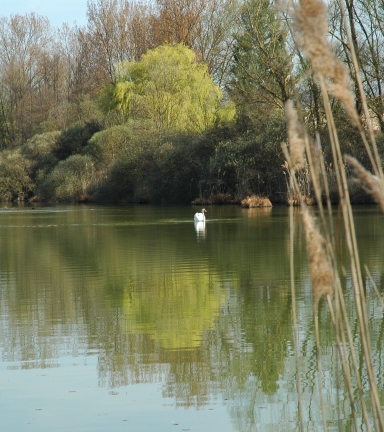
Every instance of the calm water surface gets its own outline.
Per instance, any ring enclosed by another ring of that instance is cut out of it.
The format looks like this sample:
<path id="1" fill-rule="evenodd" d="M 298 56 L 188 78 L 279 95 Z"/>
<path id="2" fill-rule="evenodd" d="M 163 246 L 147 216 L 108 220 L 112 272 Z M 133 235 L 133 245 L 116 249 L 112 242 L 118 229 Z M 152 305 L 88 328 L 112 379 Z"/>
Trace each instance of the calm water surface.
<path id="1" fill-rule="evenodd" d="M 0 395 L 1 431 L 71 431 L 210 432 L 293 431 L 298 429 L 296 375 L 291 312 L 288 209 L 284 207 L 265 210 L 244 210 L 238 207 L 208 207 L 206 230 L 195 232 L 192 207 L 114 206 L 43 206 L 33 209 L 27 205 L 0 210 Z M 308 431 L 322 430 L 318 391 L 311 292 L 305 246 L 299 214 L 295 212 L 295 256 L 296 304 L 300 329 L 301 374 L 305 425 Z M 379 290 L 383 291 L 384 218 L 374 206 L 354 209 L 362 264 L 368 265 Z M 337 394 L 335 352 L 327 309 L 320 306 L 324 394 L 329 430 L 337 430 L 337 398 L 344 400 L 343 390 Z M 375 366 L 384 401 L 383 311 L 367 279 L 368 312 L 371 326 Z M 350 431 L 351 417 L 347 399 L 340 406 L 343 428 Z M 347 302 L 353 297 L 348 274 L 344 283 Z M 358 332 L 353 308 L 349 308 L 353 331 Z"/>

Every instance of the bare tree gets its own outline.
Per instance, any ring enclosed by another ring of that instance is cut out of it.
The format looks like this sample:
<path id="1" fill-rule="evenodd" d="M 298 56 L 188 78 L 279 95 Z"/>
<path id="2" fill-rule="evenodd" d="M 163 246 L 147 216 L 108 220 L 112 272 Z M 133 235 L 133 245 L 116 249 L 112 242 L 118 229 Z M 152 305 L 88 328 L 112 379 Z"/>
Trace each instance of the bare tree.
<path id="1" fill-rule="evenodd" d="M 206 0 L 205 7 L 203 11 L 197 27 L 197 35 L 193 47 L 197 54 L 199 60 L 206 62 L 215 81 L 220 87 L 224 87 L 229 78 L 228 76 L 233 63 L 234 36 L 238 28 L 238 18 L 240 11 L 240 2 L 237 0 Z"/>
<path id="2" fill-rule="evenodd" d="M 151 6 L 140 3 L 132 3 L 127 0 L 96 0 L 88 2 L 88 25 L 84 28 L 78 29 L 78 36 L 81 49 L 79 60 L 79 69 L 86 80 L 92 79 L 87 90 L 91 92 L 108 82 L 113 83 L 116 77 L 115 65 L 126 60 L 134 60 L 141 56 L 149 47 L 148 32 Z"/>
<path id="3" fill-rule="evenodd" d="M 198 35 L 200 22 L 205 6 L 206 0 L 156 0 L 156 13 L 152 16 L 151 23 L 151 34 L 152 40 L 155 46 L 159 45 L 165 42 L 172 44 L 183 43 L 189 47 L 192 48 Z"/>
<path id="4" fill-rule="evenodd" d="M 57 63 L 57 59 L 53 53 L 53 34 L 48 20 L 32 13 L 27 15 L 13 15 L 9 18 L 0 18 L 0 76 L 1 100 L 0 129 L 2 134 L 0 138 L 2 147 L 19 143 L 28 138 L 36 131 L 36 125 L 43 120 L 46 112 L 54 101 L 52 94 L 55 90 L 55 67 Z"/>

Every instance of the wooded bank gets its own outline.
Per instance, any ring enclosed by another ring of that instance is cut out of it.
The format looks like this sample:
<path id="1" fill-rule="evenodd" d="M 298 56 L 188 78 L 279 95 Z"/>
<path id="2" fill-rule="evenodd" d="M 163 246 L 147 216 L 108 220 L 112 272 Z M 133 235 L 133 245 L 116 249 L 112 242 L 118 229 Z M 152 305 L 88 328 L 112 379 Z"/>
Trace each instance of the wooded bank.
<path id="1" fill-rule="evenodd" d="M 281 145 L 287 139 L 283 104 L 289 99 L 300 100 L 301 116 L 311 134 L 319 133 L 332 181 L 332 168 L 324 109 L 318 86 L 311 78 L 311 69 L 294 42 L 290 19 L 282 8 L 267 0 L 202 0 L 156 1 L 151 4 L 121 0 L 96 0 L 88 3 L 87 26 L 53 28 L 47 19 L 36 14 L 1 17 L 0 23 L 0 199 L 5 200 L 37 199 L 58 201 L 189 202 L 197 198 L 225 197 L 238 202 L 250 193 L 268 197 L 273 202 L 286 202 L 287 182 Z M 345 5 L 369 107 L 381 152 L 383 148 L 383 48 L 382 10 L 378 1 L 368 3 L 363 0 Z M 336 55 L 348 66 L 359 112 L 362 116 L 356 79 L 339 3 L 329 2 L 329 37 Z M 337 99 L 330 101 L 343 147 L 370 169 L 370 164 L 358 134 Z M 355 187 L 352 198 L 359 203 L 367 200 L 366 194 Z M 310 188 L 310 178 L 302 176 L 301 181 Z"/>

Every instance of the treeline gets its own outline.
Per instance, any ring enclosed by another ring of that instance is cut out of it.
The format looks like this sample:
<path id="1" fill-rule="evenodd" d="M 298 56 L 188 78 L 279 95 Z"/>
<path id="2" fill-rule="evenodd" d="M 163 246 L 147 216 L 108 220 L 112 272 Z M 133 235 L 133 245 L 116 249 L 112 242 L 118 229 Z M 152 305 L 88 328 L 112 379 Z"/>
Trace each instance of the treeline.
<path id="1" fill-rule="evenodd" d="M 301 114 L 310 131 L 319 133 L 324 151 L 328 152 L 325 115 L 318 85 L 312 81 L 308 63 L 297 49 L 288 17 L 282 8 L 267 0 L 159 0 L 149 3 L 124 0 L 95 0 L 88 3 L 87 26 L 53 28 L 46 18 L 32 13 L 0 18 L 0 200 L 28 199 L 84 201 L 189 202 L 198 197 L 219 202 L 237 201 L 251 193 L 269 196 L 274 201 L 285 201 L 287 188 L 280 143 L 286 139 L 284 104 L 288 99 L 300 100 Z M 365 92 L 380 146 L 384 122 L 383 75 L 384 35 L 381 6 L 378 1 L 359 0 L 345 5 Z M 339 3 L 329 2 L 329 37 L 337 54 L 349 67 L 358 110 L 361 114 L 356 77 Z M 370 168 L 358 136 L 338 101 L 333 100 L 332 107 L 345 148 Z"/>

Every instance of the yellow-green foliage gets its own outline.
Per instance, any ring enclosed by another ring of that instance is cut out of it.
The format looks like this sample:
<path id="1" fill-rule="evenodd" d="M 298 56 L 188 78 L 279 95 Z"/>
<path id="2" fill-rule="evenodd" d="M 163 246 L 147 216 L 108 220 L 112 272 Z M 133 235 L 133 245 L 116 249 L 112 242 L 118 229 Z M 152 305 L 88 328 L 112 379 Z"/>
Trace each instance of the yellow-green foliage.
<path id="1" fill-rule="evenodd" d="M 123 299 L 122 311 L 127 318 L 123 324 L 129 323 L 129 327 L 124 325 L 123 331 L 135 334 L 147 334 L 164 348 L 174 350 L 195 348 L 200 346 L 203 333 L 214 326 L 215 319 L 219 316 L 220 308 L 227 302 L 226 293 L 218 290 L 219 285 L 218 277 L 191 270 L 184 273 L 165 274 L 163 267 L 157 268 L 156 263 L 147 277 L 148 281 L 155 277 L 162 277 L 165 285 L 159 285 L 157 290 L 132 290 L 128 288 Z M 170 328 L 176 331 L 169 332 Z M 165 309 L 169 312 L 164 314 Z"/>
<path id="2" fill-rule="evenodd" d="M 151 122 L 143 121 L 133 121 L 133 120 L 121 125 L 117 125 L 101 131 L 94 134 L 87 145 L 84 150 L 85 153 L 90 155 L 98 162 L 107 166 L 114 162 L 122 151 L 127 150 L 133 151 L 133 146 L 155 129 Z"/>
<path id="3" fill-rule="evenodd" d="M 50 172 L 41 186 L 41 190 L 39 192 L 47 199 L 52 199 L 56 201 L 76 201 L 80 195 L 88 194 L 90 188 L 95 180 L 95 169 L 93 159 L 88 155 L 80 155 L 76 154 L 71 156 L 67 159 L 58 163 L 56 167 Z"/>
<path id="4" fill-rule="evenodd" d="M 45 178 L 47 174 L 58 162 L 53 152 L 56 146 L 56 143 L 61 134 L 58 130 L 53 132 L 48 132 L 41 134 L 37 134 L 28 140 L 21 148 L 21 154 L 27 159 L 30 164 L 30 175 L 37 185 Z"/>
<path id="5" fill-rule="evenodd" d="M 36 161 L 44 157 L 48 154 L 53 150 L 57 140 L 60 135 L 60 131 L 54 131 L 41 134 L 37 134 L 30 138 L 27 142 L 22 148 L 22 153 L 28 160 Z"/>
<path id="6" fill-rule="evenodd" d="M 179 131 L 200 132 L 220 123 L 233 120 L 235 115 L 234 105 L 230 103 L 224 104 L 221 90 L 213 81 L 208 72 L 206 64 L 196 62 L 194 52 L 182 44 L 173 46 L 166 44 L 147 52 L 139 62 L 124 62 L 119 65 L 118 79 L 114 91 L 114 98 L 117 107 L 124 112 L 127 117 L 152 119 L 159 129 L 169 129 Z"/>
<path id="7" fill-rule="evenodd" d="M 15 199 L 24 200 L 28 195 L 34 189 L 34 185 L 29 176 L 29 163 L 18 151 L 11 153 L 2 153 L 0 161 L 0 200 L 10 201 Z"/>

